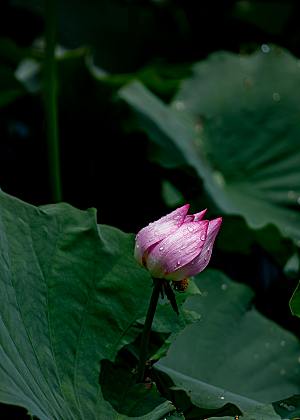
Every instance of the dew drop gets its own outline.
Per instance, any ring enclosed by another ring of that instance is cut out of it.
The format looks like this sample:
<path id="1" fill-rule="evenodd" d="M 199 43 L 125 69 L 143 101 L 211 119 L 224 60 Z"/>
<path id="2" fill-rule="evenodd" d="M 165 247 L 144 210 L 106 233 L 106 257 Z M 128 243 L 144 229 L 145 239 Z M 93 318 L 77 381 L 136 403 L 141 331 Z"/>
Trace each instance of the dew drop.
<path id="1" fill-rule="evenodd" d="M 177 266 L 178 266 L 182 263 L 181 262 L 179 259 L 177 262 Z"/>
<path id="2" fill-rule="evenodd" d="M 140 247 L 140 245 L 137 244 L 136 247 L 138 250 Z"/>
<path id="3" fill-rule="evenodd" d="M 183 101 L 179 101 L 179 100 L 174 103 L 175 108 L 179 111 L 183 111 L 186 107 Z"/>
<path id="4" fill-rule="evenodd" d="M 227 290 L 228 286 L 226 283 L 224 283 L 221 285 L 221 289 L 224 291 Z"/>
<path id="5" fill-rule="evenodd" d="M 159 251 L 163 251 L 164 249 L 164 247 L 162 245 L 159 249 Z"/>
<path id="6" fill-rule="evenodd" d="M 202 235 L 200 239 L 203 241 L 205 240 L 205 235 Z"/>
<path id="7" fill-rule="evenodd" d="M 272 97 L 275 102 L 279 102 L 281 98 L 280 94 L 278 92 L 274 92 L 272 95 Z"/>
<path id="8" fill-rule="evenodd" d="M 187 246 L 188 245 L 182 245 L 180 248 L 180 250 L 184 250 Z"/>
<path id="9" fill-rule="evenodd" d="M 245 88 L 251 88 L 253 85 L 253 80 L 250 78 L 248 77 L 244 79 L 244 84 Z"/>
<path id="10" fill-rule="evenodd" d="M 296 192 L 291 190 L 292 191 L 288 191 L 288 197 L 291 201 L 292 200 L 296 199 Z"/>
<path id="11" fill-rule="evenodd" d="M 189 232 L 193 232 L 194 230 L 195 229 L 191 226 L 188 226 L 188 230 Z"/>
<path id="12" fill-rule="evenodd" d="M 202 130 L 202 125 L 200 123 L 196 123 L 194 127 L 194 128 L 196 132 L 196 133 L 200 133 Z"/>
<path id="13" fill-rule="evenodd" d="M 268 53 L 270 52 L 270 48 L 269 45 L 265 44 L 262 44 L 261 47 L 261 51 L 264 53 Z"/>
<path id="14" fill-rule="evenodd" d="M 285 340 L 281 340 L 280 345 L 282 347 L 284 347 L 286 345 L 286 341 Z"/>
<path id="15" fill-rule="evenodd" d="M 226 183 L 225 179 L 222 173 L 218 171 L 214 171 L 213 174 L 213 176 L 216 182 L 220 187 L 224 187 Z"/>
<path id="16" fill-rule="evenodd" d="M 220 396 L 220 399 L 224 400 L 226 398 L 224 396 Z"/>

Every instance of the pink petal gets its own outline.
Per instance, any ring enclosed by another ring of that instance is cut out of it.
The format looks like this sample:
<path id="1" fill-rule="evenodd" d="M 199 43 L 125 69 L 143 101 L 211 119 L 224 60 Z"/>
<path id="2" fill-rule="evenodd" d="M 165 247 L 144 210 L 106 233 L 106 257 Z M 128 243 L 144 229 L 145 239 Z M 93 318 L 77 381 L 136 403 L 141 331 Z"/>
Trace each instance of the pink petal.
<path id="1" fill-rule="evenodd" d="M 222 218 L 220 217 L 209 222 L 209 224 L 207 232 L 207 236 L 203 247 L 199 255 L 190 262 L 180 269 L 176 274 L 176 278 L 172 278 L 172 280 L 181 280 L 184 278 L 195 275 L 200 272 L 204 270 L 208 264 L 210 260 L 215 239 L 219 231 L 222 222 Z"/>
<path id="2" fill-rule="evenodd" d="M 147 267 L 153 277 L 159 278 L 164 277 L 168 278 L 166 275 L 180 269 L 180 267 L 187 264 L 195 258 L 200 253 L 205 242 L 209 221 L 202 221 L 200 222 L 195 222 L 185 223 L 175 232 L 167 237 L 154 247 L 146 258 L 147 262 Z"/>
<path id="3" fill-rule="evenodd" d="M 191 215 L 187 215 L 184 220 L 184 223 L 186 223 L 194 221 L 199 221 L 203 219 L 205 212 L 206 214 L 207 209 L 204 209 L 204 210 L 195 214 Z"/>
<path id="4" fill-rule="evenodd" d="M 183 223 L 186 216 L 189 208 L 189 204 L 186 204 L 163 217 L 140 230 L 136 237 L 136 241 L 134 254 L 136 259 L 138 260 L 140 264 L 143 264 L 143 258 L 146 252 L 155 244 L 161 241 L 171 234 L 177 231 Z"/>
<path id="5" fill-rule="evenodd" d="M 196 213 L 192 216 L 194 216 L 194 221 L 198 221 L 202 220 L 204 216 L 207 211 L 207 209 L 205 209 L 200 212 Z"/>

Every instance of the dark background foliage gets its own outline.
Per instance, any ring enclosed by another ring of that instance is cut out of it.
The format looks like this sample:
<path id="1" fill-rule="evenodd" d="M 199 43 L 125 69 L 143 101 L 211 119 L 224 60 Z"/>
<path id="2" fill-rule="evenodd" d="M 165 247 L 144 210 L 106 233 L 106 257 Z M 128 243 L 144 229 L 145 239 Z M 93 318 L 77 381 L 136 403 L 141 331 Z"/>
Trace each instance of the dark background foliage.
<path id="1" fill-rule="evenodd" d="M 276 44 L 286 48 L 299 58 L 300 52 L 300 4 L 296 1 L 251 1 L 143 0 L 63 0 L 58 2 L 58 44 L 67 49 L 86 48 L 84 52 L 58 62 L 58 89 L 59 123 L 63 200 L 79 208 L 97 207 L 99 223 L 114 225 L 128 232 L 133 232 L 170 210 L 162 193 L 162 182 L 168 181 L 176 185 L 188 201 L 202 196 L 202 186 L 190 168 L 183 167 L 179 170 L 163 168 L 153 158 L 155 151 L 144 133 L 135 128 L 135 123 L 128 108 L 118 98 L 116 92 L 125 83 L 135 78 L 142 80 L 154 93 L 167 102 L 173 97 L 182 79 L 189 75 L 191 65 L 215 51 L 224 50 L 240 53 L 251 52 L 265 44 Z M 14 73 L 24 59 L 38 54 L 38 48 L 32 48 L 33 43 L 44 35 L 45 25 L 43 2 L 32 0 L 2 0 L 0 16 L 0 92 L 1 96 L 0 129 L 0 185 L 3 190 L 35 205 L 53 202 L 48 174 L 48 157 L 46 141 L 46 127 L 42 96 L 39 89 L 39 80 L 32 80 L 29 89 L 25 89 L 14 78 Z M 250 254 L 229 254 L 220 249 L 216 251 L 212 264 L 228 273 L 233 279 L 250 284 L 257 292 L 256 304 L 260 311 L 297 334 L 296 322 L 289 313 L 289 306 L 282 307 L 282 302 L 288 302 L 296 280 L 286 277 L 280 264 L 258 245 L 251 246 Z M 86 66 L 86 50 L 96 66 L 109 74 L 105 82 L 98 83 Z M 20 418 L 20 412 L 12 408 L 5 418 Z M 10 89 L 9 100 L 3 95 Z"/>

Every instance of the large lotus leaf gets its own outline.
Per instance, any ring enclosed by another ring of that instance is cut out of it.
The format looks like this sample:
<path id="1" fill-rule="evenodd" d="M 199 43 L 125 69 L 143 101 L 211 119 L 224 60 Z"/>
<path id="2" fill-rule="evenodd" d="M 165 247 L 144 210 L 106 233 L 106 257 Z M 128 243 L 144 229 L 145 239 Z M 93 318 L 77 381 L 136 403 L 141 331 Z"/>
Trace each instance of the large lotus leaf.
<path id="1" fill-rule="evenodd" d="M 168 151 L 170 157 L 174 156 L 174 162 L 178 162 L 178 154 L 182 155 L 180 160 L 191 165 L 203 180 L 207 191 L 215 202 L 224 212 L 243 216 L 251 228 L 259 229 L 270 223 L 276 225 L 282 234 L 291 237 L 300 246 L 300 125 L 299 121 L 300 109 L 300 95 L 298 87 L 300 83 L 300 62 L 284 50 L 267 46 L 264 50 L 249 56 L 245 56 L 228 53 L 216 53 L 206 60 L 195 65 L 193 76 L 185 82 L 171 106 L 167 106 L 138 83 L 129 85 L 121 90 L 120 94 L 134 109 L 140 117 L 141 126 L 146 130 L 151 138 Z"/>
<path id="2" fill-rule="evenodd" d="M 151 280 L 147 272 L 139 267 L 132 256 L 133 237 L 111 227 L 97 226 L 94 210 L 80 211 L 66 204 L 51 205 L 37 208 L 0 192 L 0 385 L 0 401 L 25 407 L 41 420 L 64 419 L 126 419 L 126 412 L 134 413 L 134 407 L 126 410 L 126 404 L 133 405 L 133 400 L 123 400 L 124 415 L 118 414 L 104 398 L 99 385 L 100 362 L 104 360 L 113 361 L 119 349 L 135 338 L 137 329 L 131 328 L 145 313 L 151 291 Z M 144 411 L 142 419 L 157 419 L 172 410 L 171 403 L 160 401 L 156 407 L 150 404 L 152 412 Z M 136 403 L 143 406 L 143 398 L 150 399 L 137 387 L 129 393 L 132 399 L 136 395 Z"/>
<path id="3" fill-rule="evenodd" d="M 297 338 L 260 314 L 250 306 L 253 294 L 248 287 L 231 281 L 222 273 L 212 270 L 208 270 L 197 276 L 196 282 L 203 293 L 191 298 L 187 304 L 188 308 L 201 314 L 200 321 L 186 328 L 172 344 L 166 357 L 157 364 L 158 369 L 170 376 L 176 386 L 187 391 L 193 403 L 202 408 L 210 409 L 222 407 L 226 403 L 231 403 L 240 409 L 246 419 L 273 419 L 280 418 L 277 413 L 279 407 L 285 414 L 285 418 L 294 418 L 296 409 L 300 409 L 300 398 L 295 398 L 294 404 L 282 401 L 273 406 L 272 402 L 286 399 L 294 394 L 300 394 L 300 344 Z"/>

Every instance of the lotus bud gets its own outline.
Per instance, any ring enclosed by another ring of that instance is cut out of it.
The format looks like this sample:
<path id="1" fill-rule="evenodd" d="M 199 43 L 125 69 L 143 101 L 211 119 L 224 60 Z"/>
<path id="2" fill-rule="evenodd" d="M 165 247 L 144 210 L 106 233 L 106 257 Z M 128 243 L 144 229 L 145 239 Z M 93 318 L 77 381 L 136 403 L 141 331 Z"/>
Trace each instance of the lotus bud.
<path id="1" fill-rule="evenodd" d="M 137 260 L 140 264 L 147 268 L 154 278 L 162 278 L 174 281 L 181 281 L 204 270 L 208 264 L 210 260 L 215 239 L 219 231 L 222 221 L 221 217 L 211 220 L 203 220 L 206 209 L 198 213 L 191 215 L 188 214 L 189 204 L 186 204 L 140 230 L 136 236 L 135 249 L 134 253 Z"/>

